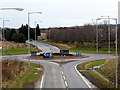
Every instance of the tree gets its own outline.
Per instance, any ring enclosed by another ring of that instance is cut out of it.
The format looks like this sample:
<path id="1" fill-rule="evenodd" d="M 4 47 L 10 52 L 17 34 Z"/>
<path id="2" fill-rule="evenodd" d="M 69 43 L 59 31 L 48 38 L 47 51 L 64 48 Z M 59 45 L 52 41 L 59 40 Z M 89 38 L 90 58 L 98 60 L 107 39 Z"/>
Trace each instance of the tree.
<path id="1" fill-rule="evenodd" d="M 11 38 L 13 40 L 11 41 L 18 42 L 18 40 L 17 33 L 14 33 Z"/>
<path id="2" fill-rule="evenodd" d="M 10 30 L 6 30 L 5 35 L 7 41 L 12 41 L 12 38 L 13 34 L 16 34 L 16 30 L 14 29 L 8 29 Z"/>
<path id="3" fill-rule="evenodd" d="M 41 36 L 40 27 L 39 29 L 39 24 L 37 24 L 36 31 L 36 39 L 37 37 L 37 36 Z"/>
<path id="4" fill-rule="evenodd" d="M 20 34 L 21 32 L 25 37 L 26 41 L 28 38 L 28 25 L 27 24 L 25 25 L 21 24 L 23 25 L 18 29 Z"/>
<path id="5" fill-rule="evenodd" d="M 17 36 L 17 42 L 21 43 L 25 43 L 26 40 L 24 35 L 22 33 L 18 33 Z"/>

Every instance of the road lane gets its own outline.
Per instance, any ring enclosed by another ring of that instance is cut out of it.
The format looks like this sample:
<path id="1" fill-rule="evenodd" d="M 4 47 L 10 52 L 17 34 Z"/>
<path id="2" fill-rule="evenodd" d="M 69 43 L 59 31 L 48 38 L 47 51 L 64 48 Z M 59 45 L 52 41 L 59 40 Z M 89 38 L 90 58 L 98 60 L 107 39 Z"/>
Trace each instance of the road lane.
<path id="1" fill-rule="evenodd" d="M 107 56 L 109 55 L 106 54 L 86 54 L 90 57 L 86 58 L 78 59 L 74 59 L 79 61 L 76 61 L 65 64 L 62 65 L 62 69 L 66 77 L 66 80 L 68 84 L 68 88 L 89 88 L 89 87 L 86 83 L 82 78 L 83 77 L 79 77 L 81 76 L 76 72 L 75 67 L 77 65 L 81 63 L 82 63 L 95 60 L 103 59 L 108 58 Z M 93 85 L 90 87 L 95 87 Z M 111 57 L 114 55 L 109 56 Z"/>
<path id="2" fill-rule="evenodd" d="M 30 43 L 36 46 L 41 50 L 42 50 L 42 52 L 46 53 L 50 52 L 55 53 L 59 53 L 60 51 L 60 49 L 54 46 L 47 44 L 39 42 L 34 42 L 34 41 Z"/>
<path id="3" fill-rule="evenodd" d="M 59 65 L 55 63 L 52 63 L 48 61 L 41 61 L 35 60 L 31 60 L 31 62 L 38 63 L 42 64 L 45 68 L 43 81 L 42 88 L 66 88 L 64 82 L 63 77 L 62 79 L 61 69 Z"/>

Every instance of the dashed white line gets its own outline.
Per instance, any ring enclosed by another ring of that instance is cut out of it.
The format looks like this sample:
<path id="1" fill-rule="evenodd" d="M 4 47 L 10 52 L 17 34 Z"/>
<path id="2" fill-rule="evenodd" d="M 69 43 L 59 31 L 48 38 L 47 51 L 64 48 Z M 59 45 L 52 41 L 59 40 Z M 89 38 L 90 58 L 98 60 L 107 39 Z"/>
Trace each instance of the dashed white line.
<path id="1" fill-rule="evenodd" d="M 61 71 L 64 82 L 67 89 L 68 90 L 68 85 L 64 74 L 62 70 L 62 69 L 61 67 Z"/>
<path id="2" fill-rule="evenodd" d="M 65 80 L 65 76 L 63 76 L 64 81 Z"/>
<path id="3" fill-rule="evenodd" d="M 62 75 L 64 74 L 63 71 L 61 71 Z"/>
<path id="4" fill-rule="evenodd" d="M 68 87 L 68 85 L 66 81 L 65 82 L 66 87 Z"/>
<path id="5" fill-rule="evenodd" d="M 77 70 L 77 66 L 76 64 L 75 69 L 77 72 L 81 77 L 91 90 L 92 90 L 91 86 L 89 84 L 86 80 L 85 77 L 83 77 L 81 73 Z"/>

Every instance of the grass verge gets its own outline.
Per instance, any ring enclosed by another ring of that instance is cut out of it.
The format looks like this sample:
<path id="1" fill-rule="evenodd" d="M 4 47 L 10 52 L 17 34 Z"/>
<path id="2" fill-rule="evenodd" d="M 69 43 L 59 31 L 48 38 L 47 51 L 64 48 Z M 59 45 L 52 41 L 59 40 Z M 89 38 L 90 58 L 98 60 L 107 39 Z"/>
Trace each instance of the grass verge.
<path id="1" fill-rule="evenodd" d="M 71 47 L 70 52 L 76 52 L 89 53 L 96 53 L 96 48 L 72 48 Z M 104 49 L 99 49 L 98 53 L 101 54 L 108 54 L 108 49 L 106 48 L 102 48 Z M 111 49 L 111 54 L 115 54 L 115 49 Z"/>
<path id="2" fill-rule="evenodd" d="M 61 49 L 62 51 L 64 49 L 65 51 L 65 49 L 70 51 L 71 52 L 76 52 L 89 53 L 96 53 L 96 44 L 85 42 L 83 44 L 75 42 L 73 43 L 64 43 L 52 41 L 50 39 L 50 44 L 55 46 Z M 104 44 L 105 44 L 104 42 L 102 48 L 99 49 L 98 53 L 103 54 L 108 54 L 108 48 L 106 48 Z M 49 44 L 49 41 L 47 40 L 40 40 L 42 41 L 37 41 L 40 42 Z M 115 50 L 112 46 L 110 51 L 112 51 L 109 53 L 114 54 L 115 54 Z"/>
<path id="3" fill-rule="evenodd" d="M 81 64 L 77 66 L 78 70 L 88 70 L 86 71 L 80 71 L 86 78 L 99 88 L 115 88 L 114 84 L 109 82 L 105 80 L 97 74 L 90 69 L 91 68 L 95 66 L 97 66 L 101 65 L 101 61 L 102 61 L 102 64 L 104 64 L 108 61 L 106 59 L 102 59 L 102 60 L 99 60 L 87 62 Z M 106 78 L 106 76 L 102 73 L 104 72 L 101 73 L 102 72 L 98 72 L 100 73 Z M 96 70 L 96 71 L 100 71 L 101 67 L 97 69 Z M 103 67 L 105 66 L 101 66 Z"/>
<path id="4" fill-rule="evenodd" d="M 5 52 L 5 55 L 12 55 L 23 54 L 27 54 L 28 52 L 28 48 L 18 48 L 14 49 L 7 49 L 3 52 Z M 30 48 L 30 52 L 33 51 L 41 52 L 40 51 L 42 50 L 37 49 L 36 51 L 34 48 Z M 2 54 L 2 50 L 0 50 L 0 56 Z"/>
<path id="5" fill-rule="evenodd" d="M 3 88 L 34 88 L 34 82 L 38 79 L 42 72 L 42 70 L 37 70 L 36 67 L 38 68 L 42 68 L 43 70 L 43 66 L 38 64 L 31 63 L 31 67 L 29 69 L 28 67 L 28 63 L 26 62 L 10 61 L 3 61 L 3 69 L 2 67 L 3 71 L 2 69 L 3 74 L 2 72 L 3 76 L 3 82 L 2 84 Z M 25 86 L 26 85 L 28 86 Z"/>

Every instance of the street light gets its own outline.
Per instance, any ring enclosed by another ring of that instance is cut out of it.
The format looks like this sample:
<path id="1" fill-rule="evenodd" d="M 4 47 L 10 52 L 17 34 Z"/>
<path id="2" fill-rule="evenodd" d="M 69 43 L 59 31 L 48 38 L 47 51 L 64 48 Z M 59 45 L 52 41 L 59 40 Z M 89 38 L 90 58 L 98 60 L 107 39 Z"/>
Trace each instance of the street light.
<path id="1" fill-rule="evenodd" d="M 36 29 L 37 25 L 36 27 L 37 22 L 44 22 L 42 21 L 35 21 L 35 43 L 36 41 Z M 35 49 L 36 51 L 36 47 L 35 45 Z"/>
<path id="2" fill-rule="evenodd" d="M 42 12 L 28 12 L 28 57 L 30 53 L 30 43 L 29 45 L 30 38 L 30 28 L 29 23 L 30 25 L 29 15 L 32 14 L 42 14 Z M 29 60 L 28 67 L 30 67 L 30 58 L 27 59 Z"/>
<path id="3" fill-rule="evenodd" d="M 98 20 L 100 20 L 100 18 L 97 18 L 96 21 L 96 42 L 97 42 L 96 47 L 96 51 L 98 54 Z"/>
<path id="4" fill-rule="evenodd" d="M 25 9 L 21 8 L 0 8 L 0 10 L 14 10 L 23 11 Z M 9 20 L 3 20 L 3 39 L 5 39 L 4 36 L 4 22 Z M 4 43 L 4 40 L 3 41 Z M 4 55 L 4 52 L 3 53 Z"/>
<path id="5" fill-rule="evenodd" d="M 108 15 L 109 25 L 109 29 L 108 27 L 109 33 L 108 31 L 109 35 L 108 38 L 109 36 L 109 49 L 108 53 L 110 54 L 110 19 L 115 20 L 116 24 L 116 89 L 118 87 L 117 80 L 118 82 L 117 77 L 117 67 L 118 69 L 117 63 L 118 65 L 117 56 L 118 56 L 117 53 L 117 18 L 110 18 Z M 107 19 L 105 18 L 98 18 L 101 19 Z M 103 17 L 103 16 L 102 15 L 102 17 Z"/>
<path id="6" fill-rule="evenodd" d="M 23 11 L 25 9 L 21 8 L 0 8 L 0 10 L 14 10 Z"/>
<path id="7" fill-rule="evenodd" d="M 3 20 L 3 45 L 5 45 L 5 35 L 4 30 L 5 32 L 4 26 L 6 21 L 10 21 L 8 20 Z M 3 55 L 5 55 L 5 51 L 3 49 Z"/>
<path id="8" fill-rule="evenodd" d="M 115 20 L 116 24 L 116 89 L 118 87 L 117 80 L 118 82 L 117 77 L 117 67 L 118 69 L 117 63 L 118 65 L 117 56 L 118 56 L 117 53 L 117 18 L 111 18 L 111 19 Z"/>
<path id="9" fill-rule="evenodd" d="M 103 17 L 108 17 L 107 20 L 108 18 L 108 52 L 110 55 L 110 16 L 100 16 Z M 105 18 L 103 18 L 105 19 L 107 18 Z"/>

